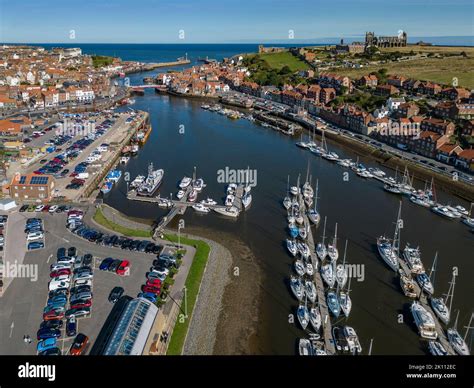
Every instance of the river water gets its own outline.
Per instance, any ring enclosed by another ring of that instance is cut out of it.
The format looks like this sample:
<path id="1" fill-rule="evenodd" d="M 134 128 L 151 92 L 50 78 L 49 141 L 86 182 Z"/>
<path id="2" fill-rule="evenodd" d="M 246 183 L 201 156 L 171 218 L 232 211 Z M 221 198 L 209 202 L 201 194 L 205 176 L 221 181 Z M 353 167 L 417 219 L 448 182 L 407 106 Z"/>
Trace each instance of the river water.
<path id="1" fill-rule="evenodd" d="M 313 180 L 319 179 L 319 210 L 328 220 L 327 235 L 334 234 L 334 224 L 338 222 L 338 247 L 342 258 L 344 240 L 348 240 L 347 263 L 360 265 L 364 272 L 364 281 L 353 280 L 351 284 L 353 307 L 347 323 L 356 329 L 366 352 L 373 337 L 373 354 L 424 354 L 426 347 L 420 340 L 409 309 L 409 301 L 401 293 L 397 278 L 379 258 L 375 245 L 376 237 L 384 233 L 392 237 L 400 198 L 383 191 L 381 184 L 374 180 L 365 180 L 350 172 L 348 181 L 343 179 L 344 170 L 337 165 L 313 155 L 295 146 L 295 140 L 243 119 L 234 121 L 226 117 L 200 108 L 202 101 L 157 94 L 148 90 L 144 96 L 136 98 L 135 108 L 150 112 L 153 132 L 139 154 L 130 160 L 124 170 L 130 172 L 131 178 L 146 173 L 148 163 L 165 170 L 164 181 L 160 190 L 163 197 L 177 192 L 177 184 L 184 175 L 190 176 L 195 165 L 198 177 L 203 177 L 207 185 L 200 198 L 211 197 L 222 203 L 227 185 L 218 182 L 218 171 L 225 169 L 255 169 L 257 174 L 257 185 L 252 189 L 253 199 L 252 207 L 235 221 L 212 213 L 202 216 L 189 209 L 184 216 L 186 225 L 196 227 L 200 226 L 231 233 L 244 241 L 251 249 L 264 276 L 263 283 L 258 286 L 262 292 L 259 314 L 258 333 L 258 351 L 265 354 L 295 354 L 296 339 L 305 335 L 298 325 L 288 323 L 288 315 L 296 312 L 297 304 L 286 283 L 292 270 L 292 260 L 286 251 L 284 241 L 287 237 L 286 212 L 280 203 L 286 191 L 288 174 L 294 184 L 299 173 L 305 178 L 308 162 Z M 461 222 L 445 220 L 426 209 L 413 204 L 404 197 L 402 211 L 404 226 L 401 234 L 402 248 L 406 242 L 421 247 L 424 266 L 430 269 L 436 250 L 438 254 L 435 287 L 437 297 L 447 291 L 453 265 L 459 268 L 453 310 L 460 309 L 459 328 L 466 325 L 472 310 L 474 262 L 474 236 Z M 105 198 L 105 202 L 130 216 L 156 220 L 165 213 L 156 206 L 128 201 L 125 196 L 126 183 L 122 180 Z M 357 155 L 330 142 L 328 147 L 342 156 L 355 159 Z M 440 191 L 437 198 L 442 202 L 469 205 Z M 139 84 L 146 74 L 131 75 L 132 84 Z M 322 221 L 320 227 L 313 231 L 316 242 L 322 237 Z M 376 164 L 361 156 L 361 161 L 369 166 Z"/>

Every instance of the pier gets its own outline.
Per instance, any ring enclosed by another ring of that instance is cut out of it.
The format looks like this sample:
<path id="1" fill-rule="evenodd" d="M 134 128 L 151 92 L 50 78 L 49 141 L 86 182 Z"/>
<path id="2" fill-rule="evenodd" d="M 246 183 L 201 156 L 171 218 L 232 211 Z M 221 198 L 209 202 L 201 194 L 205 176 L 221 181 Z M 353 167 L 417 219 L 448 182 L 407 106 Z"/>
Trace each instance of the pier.
<path id="1" fill-rule="evenodd" d="M 171 204 L 171 206 L 163 206 L 170 209 L 167 215 L 161 218 L 161 219 L 154 231 L 153 238 L 157 240 L 169 223 L 178 215 L 183 215 L 186 211 L 188 207 L 195 205 L 199 203 L 196 199 L 195 203 L 187 200 L 192 190 L 192 184 L 186 188 L 184 197 L 180 200 L 169 198 L 163 198 L 159 196 L 139 196 L 135 190 L 128 191 L 126 199 L 135 201 L 156 204 L 159 206 L 162 204 Z M 235 198 L 232 206 L 236 208 L 241 212 L 243 209 L 242 198 L 244 194 L 244 185 L 238 185 L 235 194 Z M 220 205 L 209 205 L 204 205 L 212 210 L 218 209 L 223 210 L 230 206 Z"/>
<path id="2" fill-rule="evenodd" d="M 324 340 L 325 350 L 328 355 L 332 355 L 336 354 L 336 350 L 334 342 L 332 338 L 332 326 L 331 319 L 328 307 L 326 303 L 326 298 L 323 280 L 319 271 L 314 265 L 314 260 L 312 260 L 315 270 L 313 275 L 318 297 L 318 305 L 322 320 L 322 336 Z M 311 227 L 308 230 L 308 235 L 306 241 L 311 253 L 311 257 L 316 254 L 316 249 Z M 303 204 L 303 210 L 302 212 L 305 225 L 311 225 L 311 224 L 307 216 L 307 212 L 306 205 L 302 197 L 301 191 L 298 197 L 299 203 Z M 317 255 L 316 257 L 316 263 L 318 260 Z"/>
<path id="3" fill-rule="evenodd" d="M 438 335 L 438 340 L 443 346 L 450 355 L 455 355 L 457 354 L 452 347 L 449 342 L 436 314 L 435 314 L 430 305 L 428 299 L 416 281 L 414 281 L 415 291 L 417 295 L 419 295 L 418 301 L 433 317 Z M 411 271 L 405 261 L 399 257 L 398 260 L 400 264 L 400 267 L 404 273 L 407 277 L 412 278 Z"/>

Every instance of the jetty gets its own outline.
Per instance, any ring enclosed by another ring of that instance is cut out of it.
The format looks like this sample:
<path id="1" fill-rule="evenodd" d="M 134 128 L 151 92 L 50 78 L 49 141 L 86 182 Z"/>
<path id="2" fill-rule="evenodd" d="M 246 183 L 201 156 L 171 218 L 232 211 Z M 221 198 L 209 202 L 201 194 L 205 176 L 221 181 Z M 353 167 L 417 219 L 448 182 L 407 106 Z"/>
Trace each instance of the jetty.
<path id="1" fill-rule="evenodd" d="M 322 320 L 322 336 L 324 340 L 325 350 L 328 355 L 332 355 L 336 354 L 336 350 L 332 335 L 332 325 L 329 310 L 326 302 L 326 298 L 323 280 L 319 271 L 315 270 L 313 275 L 318 297 L 318 305 Z M 315 254 L 316 248 L 313 236 L 312 229 L 309 228 L 306 242 L 312 254 L 311 257 Z M 312 225 L 311 224 L 307 216 L 307 210 L 306 205 L 302 197 L 301 191 L 298 195 L 298 200 L 301 205 L 302 203 L 302 212 L 304 219 L 304 224 L 307 225 Z M 316 256 L 316 262 L 318 259 Z"/>

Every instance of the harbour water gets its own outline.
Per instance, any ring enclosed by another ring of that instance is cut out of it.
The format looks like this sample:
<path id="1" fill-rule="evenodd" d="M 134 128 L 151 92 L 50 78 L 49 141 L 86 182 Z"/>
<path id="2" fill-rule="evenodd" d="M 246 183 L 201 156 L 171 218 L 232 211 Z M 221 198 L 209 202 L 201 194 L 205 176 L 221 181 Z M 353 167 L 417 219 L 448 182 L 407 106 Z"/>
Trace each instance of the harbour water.
<path id="1" fill-rule="evenodd" d="M 286 212 L 280 203 L 286 191 L 287 174 L 295 184 L 298 173 L 304 178 L 309 159 L 313 182 L 319 178 L 319 209 L 323 217 L 328 216 L 328 235 L 334 234 L 334 224 L 338 222 L 338 245 L 341 252 L 345 239 L 349 240 L 347 260 L 349 264 L 358 264 L 363 271 L 363 281 L 353 280 L 351 285 L 353 308 L 347 323 L 357 329 L 363 348 L 367 351 L 371 338 L 375 339 L 372 354 L 424 354 L 426 347 L 420 340 L 409 309 L 409 301 L 402 295 L 397 278 L 380 259 L 376 251 L 376 237 L 383 233 L 392 236 L 399 198 L 384 191 L 378 181 L 361 179 L 349 171 L 349 181 L 343 180 L 344 169 L 295 146 L 295 140 L 245 120 L 230 120 L 224 116 L 200 108 L 202 101 L 157 94 L 148 90 L 144 96 L 136 98 L 135 108 L 150 112 L 153 131 L 148 141 L 137 156 L 131 159 L 123 169 L 129 172 L 132 180 L 136 175 L 145 173 L 149 162 L 165 170 L 164 181 L 160 189 L 161 196 L 166 197 L 177 192 L 177 184 L 183 176 L 192 174 L 193 166 L 197 166 L 197 175 L 208 183 L 199 199 L 210 197 L 222 203 L 225 196 L 226 185 L 218 182 L 218 170 L 255 168 L 257 175 L 257 186 L 252 190 L 253 203 L 249 211 L 244 213 L 235 221 L 224 218 L 212 212 L 203 216 L 189 209 L 184 216 L 187 226 L 202 227 L 230 233 L 245 242 L 252 251 L 264 277 L 260 285 L 261 295 L 257 333 L 257 351 L 266 354 L 295 354 L 296 339 L 304 335 L 297 325 L 288 323 L 288 315 L 296 312 L 297 302 L 291 295 L 287 281 L 292 269 L 292 260 L 286 251 L 284 241 L 287 236 L 285 217 Z M 436 251 L 438 251 L 438 265 L 435 282 L 435 292 L 438 297 L 447 291 L 453 265 L 459 269 L 453 308 L 461 310 L 458 328 L 466 325 L 472 310 L 473 283 L 470 276 L 474 271 L 474 235 L 460 222 L 446 220 L 404 198 L 402 213 L 404 225 L 401 235 L 402 247 L 408 242 L 421 247 L 423 263 L 429 269 Z M 137 203 L 126 200 L 126 183 L 122 180 L 103 200 L 129 216 L 150 219 L 157 219 L 165 213 L 155 205 Z M 329 142 L 329 148 L 343 157 L 355 159 L 357 155 Z M 438 192 L 438 200 L 444 203 L 467 204 L 442 192 Z M 146 74 L 132 75 L 132 84 L 139 83 Z M 314 235 L 317 242 L 320 238 L 323 230 L 321 225 Z M 362 157 L 360 161 L 368 166 L 376 164 Z M 425 184 L 418 182 L 420 188 Z"/>

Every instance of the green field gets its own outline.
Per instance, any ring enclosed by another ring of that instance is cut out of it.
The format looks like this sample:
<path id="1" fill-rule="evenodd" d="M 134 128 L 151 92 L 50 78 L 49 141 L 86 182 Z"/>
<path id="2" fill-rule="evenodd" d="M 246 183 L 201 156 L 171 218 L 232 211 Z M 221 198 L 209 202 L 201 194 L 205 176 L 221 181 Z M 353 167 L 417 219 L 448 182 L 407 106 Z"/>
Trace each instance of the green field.
<path id="1" fill-rule="evenodd" d="M 180 355 L 182 350 L 195 304 L 204 272 L 210 252 L 210 248 L 208 244 L 203 241 L 190 239 L 184 237 L 180 237 L 180 242 L 185 245 L 193 246 L 197 249 L 185 283 L 185 286 L 187 290 L 187 310 L 189 317 L 182 322 L 178 319 L 174 328 L 166 355 Z M 166 239 L 177 244 L 178 240 L 177 235 L 165 235 L 165 239 Z"/>
<path id="2" fill-rule="evenodd" d="M 127 236 L 134 237 L 139 237 L 148 238 L 152 237 L 152 231 L 150 230 L 131 229 L 115 223 L 106 218 L 102 212 L 100 208 L 98 208 L 95 213 L 93 217 L 94 221 L 108 229 Z"/>
<path id="3" fill-rule="evenodd" d="M 92 56 L 93 66 L 96 68 L 107 66 L 113 63 L 114 58 L 113 57 L 105 56 L 94 55 Z"/>
<path id="4" fill-rule="evenodd" d="M 309 69 L 310 67 L 307 63 L 301 60 L 290 53 L 291 52 L 286 51 L 285 52 L 273 53 L 268 53 L 258 54 L 258 56 L 266 62 L 271 68 L 279 70 L 287 65 L 292 72 Z"/>

